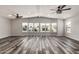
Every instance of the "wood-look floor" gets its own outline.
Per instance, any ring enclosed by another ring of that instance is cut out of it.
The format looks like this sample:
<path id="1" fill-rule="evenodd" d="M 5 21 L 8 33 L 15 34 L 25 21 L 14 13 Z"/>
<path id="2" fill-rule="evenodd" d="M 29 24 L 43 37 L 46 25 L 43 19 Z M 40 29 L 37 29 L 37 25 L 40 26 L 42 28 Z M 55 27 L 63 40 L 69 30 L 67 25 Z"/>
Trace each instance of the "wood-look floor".
<path id="1" fill-rule="evenodd" d="M 0 39 L 0 54 L 78 54 L 79 52 L 79 42 L 65 37 L 8 37 L 10 38 Z"/>

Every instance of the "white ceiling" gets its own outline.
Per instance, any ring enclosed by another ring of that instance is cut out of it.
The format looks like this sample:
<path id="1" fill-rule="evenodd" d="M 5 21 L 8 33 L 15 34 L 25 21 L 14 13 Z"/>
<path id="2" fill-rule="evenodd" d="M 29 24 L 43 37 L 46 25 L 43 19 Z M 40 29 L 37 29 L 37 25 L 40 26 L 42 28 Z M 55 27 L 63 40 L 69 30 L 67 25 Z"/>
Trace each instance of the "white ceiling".
<path id="1" fill-rule="evenodd" d="M 73 9 L 66 11 L 65 10 L 62 14 L 58 14 L 54 13 L 54 11 L 49 10 L 52 9 L 56 9 L 58 5 L 39 5 L 41 6 L 37 5 L 0 5 L 0 16 L 11 18 L 15 18 L 11 16 L 9 16 L 9 15 L 18 13 L 24 17 L 24 18 L 37 16 L 41 16 L 55 18 L 66 18 L 71 17 L 77 14 L 79 14 L 79 6 L 77 5 L 69 5 L 65 8 L 70 7 Z"/>

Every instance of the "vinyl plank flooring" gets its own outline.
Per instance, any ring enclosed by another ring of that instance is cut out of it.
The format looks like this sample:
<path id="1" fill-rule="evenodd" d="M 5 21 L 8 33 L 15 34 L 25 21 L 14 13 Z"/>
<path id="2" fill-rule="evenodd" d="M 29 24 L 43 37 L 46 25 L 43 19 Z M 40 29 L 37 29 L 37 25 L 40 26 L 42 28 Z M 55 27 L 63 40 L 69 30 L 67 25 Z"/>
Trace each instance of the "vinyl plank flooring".
<path id="1" fill-rule="evenodd" d="M 2 39 L 0 39 L 0 54 L 79 54 L 79 41 L 74 40 L 66 37 L 60 37 L 52 36 L 54 37 L 50 36 L 52 37 L 46 36 L 38 36 L 40 37 L 36 36 L 30 36 L 26 37 L 28 36 L 21 37 L 17 36 L 19 37 L 15 36 L 17 37 L 10 37 Z"/>

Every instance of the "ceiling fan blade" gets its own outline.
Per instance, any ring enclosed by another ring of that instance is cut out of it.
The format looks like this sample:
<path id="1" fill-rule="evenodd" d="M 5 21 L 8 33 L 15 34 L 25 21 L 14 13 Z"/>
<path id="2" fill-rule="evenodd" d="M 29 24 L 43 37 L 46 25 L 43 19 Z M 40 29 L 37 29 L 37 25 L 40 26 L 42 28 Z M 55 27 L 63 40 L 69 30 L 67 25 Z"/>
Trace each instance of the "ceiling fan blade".
<path id="1" fill-rule="evenodd" d="M 66 8 L 66 5 L 62 5 L 61 8 L 62 10 L 65 6 Z"/>
<path id="2" fill-rule="evenodd" d="M 22 18 L 24 16 L 20 16 L 17 12 L 16 17 L 17 18 Z"/>
<path id="3" fill-rule="evenodd" d="M 60 5 L 56 8 L 60 9 L 61 7 L 61 5 Z"/>
<path id="4" fill-rule="evenodd" d="M 66 8 L 68 9 L 62 9 L 62 11 L 71 10 L 71 8 Z"/>

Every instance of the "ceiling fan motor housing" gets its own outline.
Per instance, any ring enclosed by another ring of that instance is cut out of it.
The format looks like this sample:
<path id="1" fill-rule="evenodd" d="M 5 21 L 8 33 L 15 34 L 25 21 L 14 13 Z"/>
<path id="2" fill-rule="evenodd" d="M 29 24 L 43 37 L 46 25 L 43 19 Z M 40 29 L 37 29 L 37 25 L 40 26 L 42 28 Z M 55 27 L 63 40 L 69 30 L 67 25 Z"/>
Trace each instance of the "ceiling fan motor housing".
<path id="1" fill-rule="evenodd" d="M 62 12 L 62 10 L 57 10 L 56 12 L 57 14 L 61 14 Z"/>

